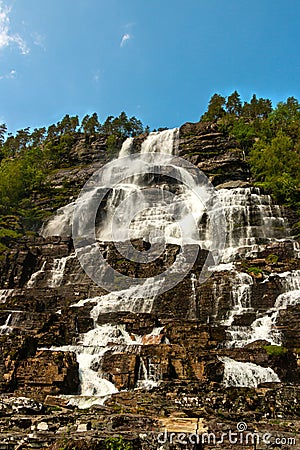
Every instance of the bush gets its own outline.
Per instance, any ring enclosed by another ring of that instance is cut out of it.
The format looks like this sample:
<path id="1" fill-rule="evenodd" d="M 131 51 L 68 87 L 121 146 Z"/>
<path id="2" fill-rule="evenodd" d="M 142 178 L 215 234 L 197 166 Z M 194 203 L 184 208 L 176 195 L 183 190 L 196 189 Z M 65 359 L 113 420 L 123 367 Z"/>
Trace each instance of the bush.
<path id="1" fill-rule="evenodd" d="M 105 448 L 108 450 L 132 450 L 132 443 L 128 442 L 125 441 L 121 435 L 120 437 L 113 438 L 115 437 L 108 438 L 106 439 L 105 444 Z"/>
<path id="2" fill-rule="evenodd" d="M 288 350 L 288 349 L 282 346 L 272 345 L 266 345 L 268 346 L 264 346 L 264 348 L 269 356 L 282 356 L 286 354 Z"/>

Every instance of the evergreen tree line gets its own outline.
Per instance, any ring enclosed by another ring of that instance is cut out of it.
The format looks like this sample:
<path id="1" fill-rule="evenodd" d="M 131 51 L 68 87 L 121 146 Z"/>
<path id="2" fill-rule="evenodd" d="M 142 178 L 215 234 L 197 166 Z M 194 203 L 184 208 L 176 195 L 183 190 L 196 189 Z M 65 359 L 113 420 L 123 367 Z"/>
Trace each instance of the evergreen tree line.
<path id="1" fill-rule="evenodd" d="M 124 139 L 150 131 L 148 127 L 144 128 L 142 122 L 134 117 L 129 118 L 123 111 L 118 117 L 110 116 L 101 124 L 96 113 L 84 117 L 80 123 L 78 116 L 65 115 L 61 121 L 48 127 L 31 129 L 27 128 L 17 131 L 15 135 L 8 133 L 5 124 L 0 125 L 0 240 L 1 238 L 1 221 L 4 216 L 14 214 L 23 217 L 32 215 L 33 223 L 37 213 L 32 203 L 33 193 L 40 193 L 47 188 L 46 178 L 49 174 L 61 167 L 69 167 L 75 163 L 71 160 L 71 151 L 78 140 L 83 140 L 87 146 L 95 139 L 102 137 L 106 140 L 108 153 L 111 157 Z M 249 102 L 242 102 L 239 94 L 237 90 L 227 97 L 214 93 L 209 103 L 207 111 L 201 116 L 201 121 L 216 122 L 218 128 L 236 141 L 236 146 L 244 151 L 246 159 L 249 163 L 255 183 L 268 191 L 281 203 L 299 208 L 300 202 L 300 106 L 298 100 L 292 97 L 274 107 L 269 99 L 258 98 L 254 94 Z"/>
<path id="2" fill-rule="evenodd" d="M 28 201 L 30 194 L 43 188 L 47 175 L 58 167 L 66 167 L 71 165 L 69 154 L 75 143 L 80 139 L 84 138 L 86 146 L 94 139 L 101 137 L 106 138 L 110 153 L 117 151 L 117 142 L 121 142 L 128 137 L 132 137 L 149 131 L 148 127 L 144 128 L 142 122 L 135 117 L 128 118 L 124 111 L 118 117 L 110 116 L 101 124 L 96 113 L 84 117 L 80 124 L 78 116 L 65 115 L 61 121 L 48 127 L 36 128 L 32 131 L 29 127 L 17 131 L 15 135 L 7 132 L 7 128 L 5 124 L 0 125 L 0 215 L 10 213 L 17 206 Z"/>
<path id="3" fill-rule="evenodd" d="M 279 102 L 274 109 L 271 100 L 258 97 L 254 94 L 250 101 L 242 103 L 239 93 L 235 91 L 226 98 L 218 94 L 214 94 L 209 101 L 208 109 L 201 118 L 202 121 L 216 122 L 219 128 L 235 139 L 238 147 L 242 149 L 250 166 L 251 172 L 256 184 L 271 193 L 278 202 L 299 208 L 300 204 L 300 104 L 296 98 L 290 97 L 284 102 Z"/>
<path id="4" fill-rule="evenodd" d="M 5 124 L 0 125 L 0 155 L 1 159 L 8 157 L 13 157 L 20 153 L 22 150 L 34 147 L 43 146 L 54 143 L 53 141 L 57 143 L 60 138 L 69 136 L 75 138 L 85 136 L 87 143 L 92 136 L 108 136 L 113 135 L 122 139 L 139 135 L 145 131 L 149 131 L 148 127 L 144 128 L 142 122 L 135 117 L 128 118 L 124 111 L 117 117 L 109 116 L 102 125 L 99 121 L 97 113 L 90 115 L 85 115 L 80 123 L 78 116 L 71 116 L 66 114 L 61 121 L 48 127 L 35 128 L 32 132 L 29 127 L 17 131 L 15 135 L 7 132 L 7 128 Z"/>

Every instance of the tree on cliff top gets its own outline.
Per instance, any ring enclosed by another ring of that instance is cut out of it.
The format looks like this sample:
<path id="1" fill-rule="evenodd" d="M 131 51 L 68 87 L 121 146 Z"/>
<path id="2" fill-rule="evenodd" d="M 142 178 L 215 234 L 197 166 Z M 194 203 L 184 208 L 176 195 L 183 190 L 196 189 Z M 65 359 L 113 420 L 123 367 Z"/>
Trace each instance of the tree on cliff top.
<path id="1" fill-rule="evenodd" d="M 215 121 L 224 116 L 225 114 L 225 108 L 224 110 L 226 99 L 222 96 L 218 94 L 214 94 L 210 99 L 207 112 L 201 117 L 201 120 L 207 122 L 211 121 Z"/>

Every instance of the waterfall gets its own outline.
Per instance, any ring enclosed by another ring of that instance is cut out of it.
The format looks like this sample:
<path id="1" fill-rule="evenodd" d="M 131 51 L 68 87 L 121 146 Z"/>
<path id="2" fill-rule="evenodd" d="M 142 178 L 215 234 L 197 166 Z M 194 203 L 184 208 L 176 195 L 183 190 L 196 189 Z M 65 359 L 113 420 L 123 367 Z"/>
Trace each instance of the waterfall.
<path id="1" fill-rule="evenodd" d="M 157 291 L 160 286 L 159 282 L 155 284 L 153 283 L 152 279 L 146 279 L 142 286 L 133 286 L 125 290 L 114 292 L 104 295 L 92 298 L 81 300 L 77 303 L 72 305 L 72 307 L 79 307 L 83 306 L 87 303 L 97 303 L 92 309 L 90 315 L 96 322 L 99 316 L 99 315 L 104 313 L 125 311 L 139 313 L 150 313 L 154 302 Z"/>
<path id="2" fill-rule="evenodd" d="M 231 386 L 238 387 L 248 387 L 257 388 L 259 384 L 263 383 L 280 382 L 278 375 L 270 368 L 265 368 L 256 364 L 247 362 L 248 363 L 236 361 L 228 357 L 222 357 L 218 358 L 224 363 L 224 372 L 223 383 L 226 388 Z"/>
<path id="3" fill-rule="evenodd" d="M 135 341 L 125 330 L 124 326 L 107 324 L 100 326 L 95 326 L 95 328 L 81 336 L 77 345 L 71 345 L 60 347 L 51 347 L 49 351 L 68 351 L 76 354 L 79 367 L 80 389 L 80 394 L 76 396 L 62 396 L 69 400 L 69 404 L 85 409 L 95 404 L 104 404 L 105 400 L 112 394 L 118 392 L 114 384 L 104 378 L 102 373 L 101 362 L 104 354 L 112 348 L 111 345 L 120 345 L 124 344 L 129 345 L 139 345 L 139 342 Z"/>
<path id="4" fill-rule="evenodd" d="M 44 274 L 45 273 L 46 261 L 44 261 L 41 268 L 36 272 L 32 274 L 30 278 L 27 283 L 26 287 L 28 288 L 32 288 L 36 287 L 37 283 L 39 280 L 40 275 Z"/>
<path id="5" fill-rule="evenodd" d="M 96 203 L 104 191 L 106 199 L 101 203 L 95 222 L 96 239 L 103 242 L 113 241 L 118 244 L 129 239 L 141 239 L 152 244 L 161 242 L 175 244 L 197 243 L 204 249 L 211 249 L 212 241 L 215 237 L 211 227 L 218 221 L 216 216 L 209 217 L 212 192 L 205 184 L 197 183 L 193 177 L 185 173 L 184 167 L 176 167 L 179 178 L 173 182 L 165 181 L 172 177 L 171 163 L 165 172 L 145 174 L 138 159 L 130 161 L 136 174 L 127 169 L 125 159 L 122 167 L 122 158 L 133 154 L 134 142 L 130 137 L 123 144 L 119 154 L 119 169 L 124 177 L 118 184 L 110 186 L 114 167 L 106 164 L 103 176 L 103 185 L 92 184 L 84 191 L 79 201 L 84 205 L 86 200 Z M 280 207 L 272 203 L 270 196 L 261 194 L 258 188 L 236 188 L 232 189 L 220 189 L 215 196 L 224 210 L 227 222 L 225 251 L 220 265 L 211 268 L 212 271 L 233 270 L 229 277 L 231 287 L 231 311 L 222 324 L 227 326 L 231 337 L 230 345 L 242 346 L 262 336 L 268 336 L 270 342 L 278 342 L 279 338 L 273 332 L 279 310 L 298 302 L 299 283 L 296 275 L 277 276 L 281 281 L 283 292 L 272 309 L 252 323 L 250 328 L 233 327 L 235 317 L 252 311 L 251 302 L 253 280 L 250 275 L 234 270 L 235 257 L 254 257 L 271 241 L 290 237 L 287 222 L 283 219 Z M 94 329 L 81 336 L 81 341 L 75 346 L 63 347 L 55 350 L 75 351 L 79 365 L 81 389 L 80 395 L 69 400 L 79 405 L 103 404 L 106 398 L 117 390 L 115 386 L 103 377 L 101 364 L 106 351 L 117 351 L 126 346 L 126 351 L 135 350 L 141 345 L 160 341 L 159 333 L 142 338 L 130 336 L 121 325 L 97 325 L 98 317 L 102 314 L 124 311 L 136 313 L 151 313 L 160 285 L 149 278 L 140 285 L 133 285 L 128 288 L 80 301 L 71 307 L 80 307 L 88 303 L 93 304 L 89 315 L 94 321 Z M 279 381 L 278 377 L 271 369 L 261 367 L 251 363 L 241 363 L 224 357 L 225 370 L 224 385 L 255 386 L 262 382 Z M 177 155 L 180 131 L 176 129 L 150 133 L 141 145 L 141 156 L 149 155 L 154 163 L 159 154 Z M 70 235 L 74 209 L 77 203 L 73 202 L 58 210 L 42 230 L 43 236 Z M 155 386 L 162 377 L 161 368 L 153 359 L 141 357 L 138 386 Z M 68 259 L 76 256 L 72 255 L 67 257 L 53 260 L 51 287 L 61 286 Z M 196 275 L 191 273 L 191 292 L 189 318 L 197 318 Z M 218 302 L 221 298 L 223 288 L 228 287 L 222 282 L 213 286 L 213 293 L 216 305 L 214 315 L 218 317 Z M 85 231 L 84 224 L 89 210 L 83 207 L 78 226 L 83 237 Z M 32 288 L 44 270 L 44 266 L 32 276 L 27 285 Z M 150 185 L 154 185 L 155 193 L 148 194 Z M 95 250 L 91 247 L 87 257 Z M 191 180 L 193 189 L 189 189 Z M 220 214 L 221 208 L 215 214 Z"/>
<path id="6" fill-rule="evenodd" d="M 106 193 L 106 202 L 100 208 L 100 215 L 96 221 L 96 236 L 99 241 L 126 241 L 130 239 L 142 239 L 148 242 L 154 243 L 163 239 L 165 243 L 182 245 L 184 243 L 198 243 L 205 249 L 211 249 L 211 227 L 215 227 L 217 216 L 213 217 L 202 236 L 197 231 L 197 226 L 200 222 L 205 212 L 217 198 L 216 193 L 212 199 L 213 188 L 207 184 L 207 179 L 194 179 L 192 174 L 186 168 L 173 165 L 167 162 L 162 175 L 171 177 L 175 174 L 178 178 L 175 184 L 168 184 L 155 178 L 153 173 L 140 173 L 146 171 L 145 167 L 153 166 L 155 159 L 153 155 L 152 164 L 148 159 L 144 162 L 145 168 L 141 169 L 141 162 L 137 159 L 124 163 L 124 180 L 113 187 L 109 187 L 115 167 L 108 165 L 104 166 L 101 186 L 94 185 L 83 193 L 80 202 L 84 210 L 84 204 L 96 200 L 102 192 Z M 164 155 L 173 155 L 177 153 L 179 130 L 176 128 L 160 132 L 150 133 L 141 145 L 141 155 L 159 154 Z M 58 210 L 55 216 L 46 223 L 41 232 L 43 236 L 62 235 L 70 235 L 75 202 L 68 205 Z M 132 145 L 132 139 L 127 139 L 123 144 L 119 157 L 121 166 L 123 157 L 131 153 Z M 89 211 L 85 211 L 79 223 L 80 234 L 84 235 L 83 224 Z M 149 182 L 155 180 L 153 190 L 149 189 Z M 126 176 L 133 169 L 136 174 Z M 160 161 L 158 167 L 164 166 Z"/>
<path id="7" fill-rule="evenodd" d="M 63 279 L 66 266 L 69 260 L 77 257 L 73 254 L 68 256 L 54 259 L 52 267 L 47 274 L 47 278 L 50 277 L 48 283 L 48 287 L 53 288 L 61 286 Z M 44 261 L 40 269 L 32 274 L 26 285 L 27 288 L 37 288 L 39 281 L 45 277 L 47 261 Z"/>
<path id="8" fill-rule="evenodd" d="M 69 260 L 72 259 L 76 258 L 76 254 L 73 254 L 66 257 L 58 258 L 54 259 L 53 266 L 51 272 L 51 278 L 49 282 L 49 287 L 53 288 L 54 287 L 59 287 L 62 283 L 64 275 L 66 265 Z"/>
<path id="9" fill-rule="evenodd" d="M 300 242 L 297 241 L 293 241 L 293 245 L 294 253 L 296 258 L 300 258 Z"/>
<path id="10" fill-rule="evenodd" d="M 278 276 L 285 292 L 300 290 L 300 270 L 296 270 L 294 271 L 284 272 L 280 274 L 273 274 L 273 276 Z"/>
<path id="11" fill-rule="evenodd" d="M 39 350 L 62 351 L 68 351 L 76 354 L 79 367 L 80 389 L 80 394 L 75 396 L 61 396 L 69 401 L 69 404 L 84 409 L 96 404 L 103 405 L 107 398 L 114 393 L 118 392 L 114 384 L 103 377 L 102 366 L 102 361 L 104 356 L 107 351 L 117 352 L 126 350 L 127 353 L 138 352 L 141 345 L 150 345 L 154 343 L 155 337 L 160 337 L 163 327 L 155 327 L 150 334 L 144 336 L 140 336 L 128 333 L 125 329 L 124 325 L 116 325 L 106 324 L 101 326 L 97 325 L 90 331 L 81 335 L 77 344 Z M 144 373 L 139 378 L 138 387 L 150 388 L 156 386 L 161 378 L 161 370 L 150 359 L 148 362 L 148 369 L 140 369 L 140 373 Z"/>
<path id="12" fill-rule="evenodd" d="M 177 186 L 177 195 L 173 195 L 169 185 L 155 180 L 155 192 L 149 194 L 149 190 L 145 189 L 154 182 L 154 173 L 141 173 L 141 162 L 133 159 L 129 164 L 136 168 L 136 174 L 130 176 L 113 188 L 108 196 L 103 219 L 97 230 L 97 238 L 101 241 L 126 241 L 130 239 L 142 239 L 153 244 L 163 236 L 165 242 L 182 245 L 183 241 L 191 240 L 192 242 L 200 239 L 193 234 L 193 223 L 200 221 L 204 211 L 203 203 L 199 202 L 199 197 L 204 201 L 209 198 L 206 186 L 194 186 L 196 192 L 192 192 L 184 185 L 190 180 L 185 173 L 186 171 L 179 167 L 176 169 L 183 183 Z M 156 153 L 173 155 L 177 153 L 179 130 L 176 128 L 159 132 L 150 133 L 141 145 L 141 155 Z M 132 140 L 125 140 L 119 155 L 119 159 L 129 154 L 132 146 Z M 113 219 L 116 232 L 112 236 L 112 229 Z M 186 232 L 186 236 L 182 236 L 182 227 Z M 107 178 L 112 179 L 108 169 Z M 175 217 L 178 222 L 173 222 Z M 145 164 L 149 164 L 148 160 Z"/>
<path id="13" fill-rule="evenodd" d="M 233 322 L 235 317 L 252 310 L 251 303 L 252 290 L 253 280 L 249 274 L 241 272 L 234 272 L 230 282 L 232 282 L 231 295 L 232 308 L 227 319 L 221 323 L 226 326 L 231 326 Z"/>
<path id="14" fill-rule="evenodd" d="M 137 388 L 141 388 L 149 390 L 153 388 L 158 386 L 160 381 L 162 380 L 162 371 L 159 363 L 153 362 L 151 358 L 147 358 L 146 364 L 144 358 L 140 358 L 139 374 L 137 384 Z"/>
<path id="15" fill-rule="evenodd" d="M 8 325 L 11 323 L 12 315 L 12 313 L 10 313 L 7 318 L 5 322 L 5 324 L 0 326 L 0 335 L 5 335 L 10 334 L 11 330 L 12 332 L 12 327 Z"/>
<path id="16" fill-rule="evenodd" d="M 191 295 L 190 304 L 188 315 L 188 318 L 191 319 L 196 319 L 197 317 L 197 295 L 196 291 L 197 281 L 197 276 L 193 273 L 192 272 L 190 277 L 191 281 L 191 287 L 192 291 Z"/>
<path id="17" fill-rule="evenodd" d="M 300 303 L 300 290 L 296 290 L 285 293 L 279 295 L 276 300 L 274 307 L 268 310 L 265 316 L 256 320 L 252 323 L 251 328 L 252 334 L 250 338 L 251 342 L 259 339 L 263 339 L 269 341 L 273 345 L 281 345 L 282 343 L 281 333 L 276 329 L 276 324 L 279 313 L 280 310 L 287 309 L 288 307 L 296 305 Z"/>
<path id="18" fill-rule="evenodd" d="M 227 346 L 242 347 L 257 340 L 265 340 L 269 342 L 273 345 L 281 345 L 282 341 L 281 334 L 276 328 L 276 323 L 280 310 L 287 309 L 288 307 L 296 305 L 300 303 L 300 270 L 270 275 L 269 277 L 274 276 L 278 277 L 283 293 L 278 296 L 273 307 L 266 311 L 265 315 L 258 318 L 252 323 L 250 327 L 232 327 L 228 330 L 231 336 L 231 339 Z"/>
<path id="19" fill-rule="evenodd" d="M 176 154 L 178 149 L 179 129 L 177 128 L 173 129 L 168 129 L 161 132 L 153 132 L 149 134 L 147 138 L 142 144 L 141 153 L 153 153 Z"/>
<path id="20" fill-rule="evenodd" d="M 58 209 L 53 217 L 47 222 L 43 226 L 40 233 L 43 237 L 56 236 L 70 236 L 71 234 L 73 214 L 75 205 L 75 202 L 71 202 L 65 206 Z"/>
<path id="21" fill-rule="evenodd" d="M 141 153 L 160 153 L 173 154 L 177 151 L 178 143 L 179 129 L 175 128 L 161 132 L 156 132 L 150 133 L 146 139 L 142 144 Z M 57 210 L 56 214 L 42 227 L 41 235 L 45 237 L 52 236 L 67 236 L 71 235 L 72 222 L 75 202 L 72 202 L 67 205 Z M 135 185 L 121 185 L 112 193 L 112 197 L 108 201 L 110 213 L 113 206 L 115 207 L 119 204 L 118 200 L 122 200 L 122 201 L 134 191 L 138 191 Z M 133 143 L 133 138 L 128 138 L 123 144 L 119 154 L 119 159 L 124 157 L 130 155 Z M 106 237 L 105 232 L 100 234 L 99 239 L 104 241 L 107 240 L 112 240 L 109 234 Z M 97 194 L 97 188 L 94 193 Z"/>
<path id="22" fill-rule="evenodd" d="M 218 195 L 224 210 L 227 221 L 227 240 L 223 260 L 225 263 L 235 259 L 237 255 L 243 255 L 246 257 L 251 257 L 256 256 L 257 252 L 263 249 L 265 244 L 273 240 L 286 238 L 290 237 L 290 233 L 287 220 L 283 219 L 281 208 L 277 205 L 273 204 L 270 195 L 261 194 L 259 188 L 236 188 L 232 189 L 219 189 Z"/>
<path id="23" fill-rule="evenodd" d="M 119 153 L 119 158 L 125 157 L 131 154 L 131 152 L 133 144 L 133 138 L 127 138 L 124 142 L 121 149 Z"/>
<path id="24" fill-rule="evenodd" d="M 0 289 L 0 304 L 5 304 L 8 298 L 13 294 L 14 290 L 15 289 Z"/>

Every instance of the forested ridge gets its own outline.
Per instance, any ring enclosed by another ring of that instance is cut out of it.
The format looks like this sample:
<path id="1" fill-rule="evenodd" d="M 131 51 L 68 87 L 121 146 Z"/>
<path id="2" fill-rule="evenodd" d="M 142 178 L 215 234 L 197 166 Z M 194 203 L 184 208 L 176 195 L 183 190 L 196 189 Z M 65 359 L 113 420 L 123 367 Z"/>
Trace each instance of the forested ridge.
<path id="1" fill-rule="evenodd" d="M 97 113 L 85 116 L 80 123 L 78 116 L 65 115 L 58 123 L 46 127 L 31 129 L 30 127 L 17 131 L 14 135 L 10 133 L 5 124 L 0 125 L 0 238 L 4 249 L 6 239 L 19 237 L 25 233 L 31 233 L 47 217 L 47 213 L 39 208 L 34 200 L 37 194 L 52 195 L 48 182 L 49 175 L 54 175 L 57 170 L 76 166 L 72 149 L 80 140 L 87 149 L 100 138 L 105 144 L 107 158 L 111 159 L 116 155 L 123 141 L 127 138 L 149 133 L 149 127 L 145 127 L 137 117 L 128 118 L 124 111 L 118 117 L 109 116 L 104 122 L 100 123 Z M 209 101 L 207 110 L 199 121 L 215 123 L 220 132 L 235 140 L 237 148 L 242 149 L 245 159 L 249 165 L 253 183 L 272 194 L 275 200 L 298 210 L 300 205 L 300 105 L 297 99 L 290 97 L 273 107 L 269 99 L 257 98 L 255 93 L 249 102 L 242 102 L 239 93 L 236 91 L 227 97 L 215 93 Z"/>
<path id="2" fill-rule="evenodd" d="M 213 95 L 209 103 L 208 110 L 202 117 L 201 121 L 215 121 L 219 123 L 219 128 L 235 138 L 239 147 L 244 150 L 246 159 L 249 163 L 252 176 L 255 184 L 268 190 L 279 203 L 299 207 L 300 195 L 300 105 L 297 99 L 290 97 L 285 101 L 279 102 L 274 109 L 269 99 L 259 98 L 254 94 L 250 102 L 241 102 L 239 93 L 236 91 L 226 98 L 218 94 Z"/>

